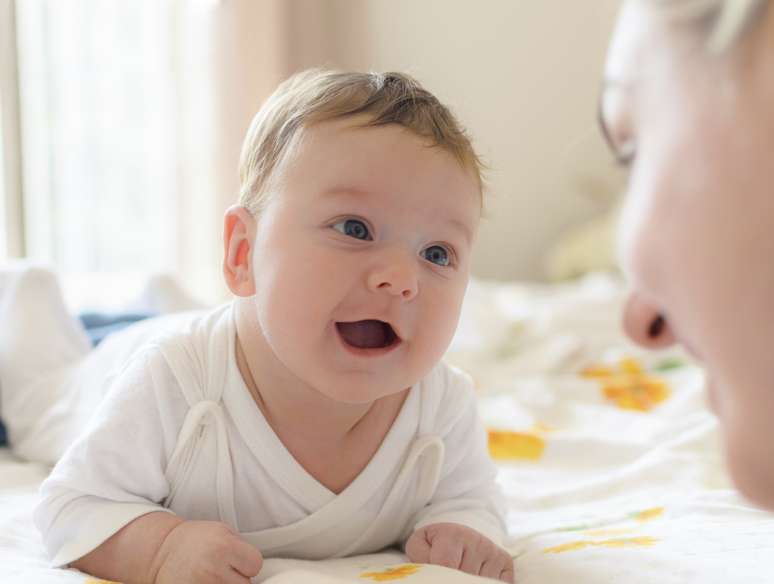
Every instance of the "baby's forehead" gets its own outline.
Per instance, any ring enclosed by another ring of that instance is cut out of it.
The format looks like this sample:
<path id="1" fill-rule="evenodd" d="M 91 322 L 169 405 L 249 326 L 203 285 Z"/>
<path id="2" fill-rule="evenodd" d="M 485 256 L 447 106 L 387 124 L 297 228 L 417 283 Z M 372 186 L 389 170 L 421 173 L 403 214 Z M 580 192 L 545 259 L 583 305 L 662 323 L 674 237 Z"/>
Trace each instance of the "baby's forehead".
<path id="1" fill-rule="evenodd" d="M 292 149 L 277 169 L 276 196 L 307 200 L 310 204 L 322 201 L 356 208 L 387 211 L 400 207 L 408 212 L 432 205 L 438 212 L 456 217 L 472 226 L 477 226 L 481 211 L 481 196 L 476 176 L 462 165 L 452 154 L 430 144 L 423 138 L 396 124 L 375 126 L 356 120 L 346 119 L 312 125 L 299 132 Z"/>
<path id="2" fill-rule="evenodd" d="M 299 128 L 293 144 L 296 148 L 320 148 L 328 150 L 333 145 L 345 146 L 350 145 L 360 146 L 388 142 L 405 147 L 417 143 L 425 143 L 430 147 L 430 142 L 411 129 L 395 123 L 389 124 L 374 124 L 371 116 L 357 115 L 312 123 Z"/>
<path id="3" fill-rule="evenodd" d="M 393 173 L 418 171 L 424 175 L 443 175 L 445 179 L 456 178 L 458 182 L 475 182 L 477 195 L 481 199 L 481 179 L 478 167 L 461 160 L 451 149 L 436 143 L 412 129 L 395 123 L 374 125 L 371 117 L 360 115 L 311 124 L 299 129 L 286 151 L 284 170 L 291 171 L 300 164 L 321 166 L 357 174 L 378 175 L 380 167 L 388 168 Z"/>

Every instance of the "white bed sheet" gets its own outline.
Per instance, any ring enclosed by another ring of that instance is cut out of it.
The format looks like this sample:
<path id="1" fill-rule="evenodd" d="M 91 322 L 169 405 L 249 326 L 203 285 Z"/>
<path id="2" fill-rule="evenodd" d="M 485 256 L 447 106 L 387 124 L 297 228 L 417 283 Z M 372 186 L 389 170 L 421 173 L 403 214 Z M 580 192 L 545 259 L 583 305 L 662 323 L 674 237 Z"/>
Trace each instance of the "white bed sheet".
<path id="1" fill-rule="evenodd" d="M 557 286 L 530 286 L 474 282 L 469 291 L 459 333 L 448 356 L 471 371 L 481 389 L 480 410 L 488 427 L 519 431 L 542 442 L 540 455 L 510 462 L 502 460 L 500 478 L 509 502 L 508 524 L 519 583 L 544 583 L 774 583 L 774 514 L 756 509 L 734 492 L 726 470 L 718 424 L 706 406 L 703 371 L 679 349 L 648 353 L 632 345 L 621 332 L 620 315 L 626 291 L 615 277 L 596 275 L 576 283 Z M 605 394 L 604 387 L 636 396 L 649 383 L 667 392 L 641 411 L 629 409 Z M 579 374 L 592 366 L 600 373 L 603 365 L 616 375 L 591 379 Z M 642 374 L 625 376 L 620 373 L 632 364 L 641 366 Z"/>
<path id="2" fill-rule="evenodd" d="M 32 512 L 35 502 L 39 485 L 47 474 L 48 470 L 46 466 L 21 461 L 15 458 L 7 448 L 0 448 L 0 581 L 4 584 L 21 583 L 28 584 L 51 584 L 82 583 L 84 579 L 83 575 L 74 571 L 54 570 L 49 568 L 48 563 L 43 553 L 43 545 L 38 532 L 32 523 Z"/>
<path id="3" fill-rule="evenodd" d="M 474 282 L 469 290 L 460 329 L 447 358 L 472 372 L 480 391 L 480 410 L 487 425 L 508 439 L 510 459 L 500 459 L 500 480 L 509 501 L 508 525 L 519 584 L 592 583 L 774 583 L 774 515 L 752 507 L 735 493 L 726 474 L 716 421 L 704 405 L 702 372 L 677 350 L 647 355 L 627 343 L 617 327 L 623 288 L 614 278 L 597 276 L 572 285 L 541 287 Z M 43 466 L 18 461 L 5 449 L 0 449 L 0 582 L 54 584 L 89 580 L 75 571 L 49 570 L 31 516 L 38 486 L 48 471 Z M 485 581 L 438 567 L 407 565 L 404 555 L 393 552 L 324 562 L 269 559 L 257 581 L 275 584 L 396 581 L 411 583 L 472 583 Z M 603 394 L 603 379 L 586 379 L 578 373 L 590 365 L 606 365 L 615 369 L 622 358 L 634 358 L 643 366 L 645 377 L 663 379 L 670 394 L 646 412 L 626 409 Z M 669 360 L 671 366 L 660 372 L 658 368 Z"/>

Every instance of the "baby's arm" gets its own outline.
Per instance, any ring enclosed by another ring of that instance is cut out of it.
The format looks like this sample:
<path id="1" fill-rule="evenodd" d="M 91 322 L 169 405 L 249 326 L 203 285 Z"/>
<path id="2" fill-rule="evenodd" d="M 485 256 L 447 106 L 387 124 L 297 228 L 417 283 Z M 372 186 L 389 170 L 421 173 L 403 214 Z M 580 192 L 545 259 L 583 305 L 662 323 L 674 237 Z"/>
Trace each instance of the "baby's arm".
<path id="1" fill-rule="evenodd" d="M 190 584 L 231 583 L 249 584 L 250 579 L 258 574 L 262 566 L 262 556 L 258 550 L 244 541 L 223 523 L 211 521 L 186 521 L 168 513 L 158 512 L 147 514 L 133 521 L 103 543 L 96 549 L 69 565 L 74 568 L 96 576 L 128 584 L 170 584 L 185 582 Z"/>
<path id="2" fill-rule="evenodd" d="M 510 555 L 501 547 L 505 536 L 503 495 L 496 481 L 497 469 L 489 457 L 485 430 L 478 415 L 472 385 L 468 378 L 455 371 L 450 371 L 446 381 L 452 386 L 442 400 L 437 431 L 443 438 L 445 448 L 444 461 L 438 486 L 430 503 L 418 512 L 414 520 L 413 531 L 406 543 L 406 553 L 412 561 L 442 565 L 508 582 L 513 581 L 513 565 Z"/>
<path id="3" fill-rule="evenodd" d="M 134 520 L 120 530 L 95 549 L 79 559 L 71 563 L 70 566 L 89 574 L 110 580 L 123 582 L 127 584 L 156 581 L 160 551 L 166 539 L 183 520 L 176 516 L 165 512 L 152 512 Z"/>
<path id="4" fill-rule="evenodd" d="M 181 581 L 194 583 L 225 582 L 244 583 L 260 569 L 261 557 L 259 551 L 245 543 L 223 523 L 212 521 L 184 521 L 162 506 L 171 491 L 164 471 L 189 408 L 169 368 L 159 354 L 147 350 L 131 362 L 117 378 L 85 432 L 64 455 L 41 488 L 41 500 L 35 511 L 35 520 L 55 566 L 72 566 L 100 577 L 127 583 L 140 582 L 157 583 Z"/>

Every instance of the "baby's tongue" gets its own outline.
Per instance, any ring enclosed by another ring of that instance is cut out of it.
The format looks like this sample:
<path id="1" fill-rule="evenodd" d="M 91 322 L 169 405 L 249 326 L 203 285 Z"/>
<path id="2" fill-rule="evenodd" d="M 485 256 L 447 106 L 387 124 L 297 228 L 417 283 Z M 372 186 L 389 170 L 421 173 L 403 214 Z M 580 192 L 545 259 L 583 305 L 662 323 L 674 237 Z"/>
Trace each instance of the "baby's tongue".
<path id="1" fill-rule="evenodd" d="M 360 348 L 376 348 L 385 346 L 387 342 L 386 326 L 381 321 L 373 320 L 365 320 L 354 322 L 338 322 L 337 327 L 343 339 L 350 345 Z"/>

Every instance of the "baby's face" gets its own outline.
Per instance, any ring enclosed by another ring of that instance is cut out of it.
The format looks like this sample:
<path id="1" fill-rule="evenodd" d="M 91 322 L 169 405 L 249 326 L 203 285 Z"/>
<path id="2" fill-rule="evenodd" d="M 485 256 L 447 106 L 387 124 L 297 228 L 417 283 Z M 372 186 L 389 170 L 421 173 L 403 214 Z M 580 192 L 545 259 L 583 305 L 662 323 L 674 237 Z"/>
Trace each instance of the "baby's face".
<path id="1" fill-rule="evenodd" d="M 631 1 L 626 4 L 608 57 L 603 114 L 613 146 L 624 155 L 631 153 L 629 185 L 621 228 L 622 260 L 634 290 L 626 321 L 631 335 L 645 344 L 659 344 L 646 335 L 655 313 L 664 315 L 667 323 L 661 337 L 679 340 L 707 366 L 710 400 L 721 421 L 731 474 L 742 491 L 758 503 L 774 508 L 774 108 L 774 11 L 769 10 L 762 29 L 729 57 L 709 56 L 700 42 L 661 19 L 648 1 Z"/>
<path id="2" fill-rule="evenodd" d="M 320 123 L 305 130 L 297 146 L 276 171 L 275 187 L 258 221 L 252 256 L 259 330 L 276 359 L 292 374 L 333 399 L 349 403 L 365 403 L 411 386 L 428 372 L 444 354 L 456 327 L 469 274 L 471 250 L 480 216 L 480 196 L 476 179 L 443 149 L 428 147 L 421 139 L 399 126 L 363 127 L 350 120 Z"/>

